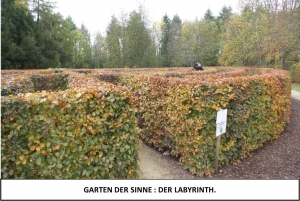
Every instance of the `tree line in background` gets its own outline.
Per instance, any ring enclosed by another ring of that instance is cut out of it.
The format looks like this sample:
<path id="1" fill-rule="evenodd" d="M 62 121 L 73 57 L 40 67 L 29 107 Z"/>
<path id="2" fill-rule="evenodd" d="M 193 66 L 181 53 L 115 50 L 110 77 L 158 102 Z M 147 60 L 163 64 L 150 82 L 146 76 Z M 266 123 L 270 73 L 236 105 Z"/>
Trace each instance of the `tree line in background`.
<path id="1" fill-rule="evenodd" d="M 231 7 L 223 6 L 218 16 L 214 16 L 209 9 L 204 13 L 204 18 L 183 22 L 177 14 L 171 19 L 167 14 L 163 16 L 161 21 L 150 25 L 145 11 L 142 6 L 128 14 L 123 12 L 119 17 L 113 15 L 110 21 L 105 34 L 97 33 L 92 42 L 90 33 L 84 25 L 77 27 L 71 17 L 64 18 L 60 13 L 54 13 L 54 4 L 45 0 L 1 0 L 1 69 L 53 68 L 57 67 L 70 68 L 136 67 L 158 67 L 191 66 L 198 60 L 205 66 L 227 65 L 234 66 L 262 66 L 287 68 L 292 64 L 297 62 L 297 57 L 300 52 L 300 0 L 240 0 L 241 14 L 233 13 Z"/>

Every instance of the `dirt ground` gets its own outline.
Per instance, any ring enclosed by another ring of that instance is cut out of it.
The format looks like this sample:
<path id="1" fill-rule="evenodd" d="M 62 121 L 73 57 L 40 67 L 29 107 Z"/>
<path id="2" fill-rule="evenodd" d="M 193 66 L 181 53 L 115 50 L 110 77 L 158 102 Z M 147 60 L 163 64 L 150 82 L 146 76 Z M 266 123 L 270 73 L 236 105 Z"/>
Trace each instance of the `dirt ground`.
<path id="1" fill-rule="evenodd" d="M 139 163 L 141 168 L 140 175 L 140 179 L 300 179 L 300 92 L 292 91 L 292 111 L 290 119 L 290 123 L 286 128 L 279 139 L 265 143 L 265 145 L 254 152 L 252 156 L 245 159 L 238 165 L 230 165 L 219 167 L 219 172 L 214 174 L 210 177 L 204 177 L 200 178 L 191 174 L 188 170 L 184 170 L 178 163 L 177 158 L 163 155 L 162 153 L 143 143 L 140 153 L 140 161 Z"/>

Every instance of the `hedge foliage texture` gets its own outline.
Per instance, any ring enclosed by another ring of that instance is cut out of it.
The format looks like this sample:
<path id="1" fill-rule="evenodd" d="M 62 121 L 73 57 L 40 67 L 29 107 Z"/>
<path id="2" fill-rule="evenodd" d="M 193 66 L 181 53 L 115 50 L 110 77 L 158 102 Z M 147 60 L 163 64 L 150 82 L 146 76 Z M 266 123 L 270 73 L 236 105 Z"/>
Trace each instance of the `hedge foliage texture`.
<path id="1" fill-rule="evenodd" d="M 203 72 L 194 72 L 177 70 L 173 71 L 156 72 L 145 74 L 121 73 L 120 84 L 129 87 L 134 95 L 138 104 L 138 117 L 141 130 L 140 136 L 145 142 L 154 146 L 168 154 L 180 157 L 180 165 L 198 176 L 209 175 L 214 172 L 214 165 L 216 145 L 216 120 L 217 112 L 221 109 L 228 109 L 227 132 L 221 136 L 221 142 L 219 164 L 223 165 L 231 163 L 236 163 L 248 156 L 265 142 L 279 137 L 289 120 L 291 103 L 290 99 L 291 87 L 289 75 L 284 71 L 271 69 L 235 68 L 218 68 L 214 69 L 207 69 Z"/>
<path id="2" fill-rule="evenodd" d="M 291 102 L 291 86 L 289 74 L 282 70 L 259 68 L 208 68 L 200 72 L 194 71 L 190 68 L 91 70 L 87 73 L 79 74 L 71 71 L 61 74 L 67 81 L 67 91 L 46 91 L 13 95 L 2 98 L 2 178 L 137 178 L 139 137 L 145 142 L 159 149 L 167 155 L 177 156 L 182 167 L 199 176 L 210 175 L 214 172 L 214 165 L 216 145 L 216 120 L 217 112 L 221 109 L 228 109 L 227 126 L 226 133 L 221 136 L 219 164 L 224 165 L 231 163 L 238 163 L 266 142 L 278 138 L 289 121 Z M 31 82 L 41 82 L 39 77 L 34 79 L 31 74 Z M 44 84 L 33 84 L 33 88 Z M 28 74 L 24 79 L 30 79 Z"/>
<path id="3" fill-rule="evenodd" d="M 95 179 L 104 178 L 137 178 L 139 139 L 137 133 L 137 125 L 133 100 L 129 91 L 125 88 L 97 81 L 80 76 L 70 75 L 68 86 L 73 86 L 66 91 L 44 91 L 32 93 L 24 93 L 2 97 L 1 134 L 2 178 L 61 178 L 68 179 L 91 178 Z M 34 75 L 35 85 L 39 82 L 43 86 L 42 81 L 46 78 Z M 47 77 L 55 80 L 62 75 L 52 75 Z M 51 84 L 51 80 L 45 81 Z"/>

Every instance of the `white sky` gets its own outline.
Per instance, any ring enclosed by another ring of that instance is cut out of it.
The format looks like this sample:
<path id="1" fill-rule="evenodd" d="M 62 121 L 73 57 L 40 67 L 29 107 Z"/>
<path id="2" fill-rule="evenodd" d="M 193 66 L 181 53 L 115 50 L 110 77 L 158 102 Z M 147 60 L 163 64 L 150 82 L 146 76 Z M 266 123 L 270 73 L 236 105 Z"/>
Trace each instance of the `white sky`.
<path id="1" fill-rule="evenodd" d="M 161 20 L 165 13 L 168 15 L 171 20 L 176 13 L 183 21 L 189 21 L 193 20 L 197 17 L 199 19 L 203 18 L 205 12 L 208 8 L 212 11 L 214 16 L 218 16 L 221 9 L 224 5 L 231 6 L 234 12 L 238 12 L 238 4 L 239 0 L 50 0 L 58 3 L 56 5 L 57 7 L 56 12 L 60 12 L 65 17 L 70 16 L 79 28 L 83 22 L 93 37 L 96 32 L 106 33 L 105 32 L 113 14 L 118 18 L 119 18 L 122 11 L 129 13 L 134 10 L 138 10 L 139 3 L 145 6 L 148 18 L 152 23 Z"/>

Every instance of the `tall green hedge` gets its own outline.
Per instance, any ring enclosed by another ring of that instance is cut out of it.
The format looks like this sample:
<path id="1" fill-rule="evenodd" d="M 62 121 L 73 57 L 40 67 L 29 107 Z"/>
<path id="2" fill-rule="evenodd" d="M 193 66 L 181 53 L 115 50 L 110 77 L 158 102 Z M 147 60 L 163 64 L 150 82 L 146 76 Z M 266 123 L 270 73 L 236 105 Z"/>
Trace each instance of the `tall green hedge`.
<path id="1" fill-rule="evenodd" d="M 24 93 L 2 97 L 1 104 L 1 172 L 2 178 L 60 178 L 69 179 L 90 178 L 95 179 L 118 178 L 137 178 L 138 163 L 138 149 L 141 144 L 137 134 L 138 130 L 135 116 L 136 110 L 130 93 L 127 89 L 113 85 L 100 82 L 96 83 L 78 76 L 72 83 L 73 87 L 65 91 L 58 91 L 54 92 L 44 91 L 33 93 Z"/>
<path id="2" fill-rule="evenodd" d="M 197 72 L 191 68 L 185 69 L 163 69 L 159 71 L 154 69 L 112 70 L 94 71 L 87 75 L 70 71 L 66 73 L 68 82 L 64 91 L 25 93 L 7 96 L 2 98 L 1 136 L 2 140 L 2 178 L 137 178 L 139 137 L 146 142 L 153 145 L 167 154 L 179 157 L 179 161 L 183 168 L 187 169 L 198 176 L 209 175 L 214 172 L 215 149 L 216 115 L 219 109 L 228 109 L 227 130 L 221 137 L 219 164 L 224 165 L 231 163 L 236 163 L 248 156 L 267 141 L 277 139 L 289 121 L 291 88 L 290 78 L 287 72 L 281 70 L 252 68 L 206 68 L 205 71 Z M 32 83 L 32 74 L 28 74 L 21 79 L 15 79 L 14 87 L 25 79 Z M 46 78 L 53 79 L 53 75 L 42 75 Z M 37 89 L 37 84 L 31 84 L 30 88 Z M 36 83 L 40 83 L 43 79 L 38 78 Z"/>
<path id="3" fill-rule="evenodd" d="M 238 162 L 248 156 L 265 142 L 279 137 L 285 126 L 289 121 L 289 117 L 291 104 L 290 100 L 291 86 L 289 76 L 285 71 L 266 69 L 231 69 L 231 71 L 221 71 L 210 76 L 188 75 L 182 73 L 183 77 L 146 76 L 124 76 L 121 80 L 122 84 L 130 87 L 137 100 L 141 130 L 140 137 L 146 142 L 169 154 L 180 157 L 180 163 L 183 167 L 200 176 L 209 175 L 214 172 L 214 167 L 216 134 L 216 114 L 219 109 L 228 109 L 227 132 L 221 138 L 221 143 L 219 163 L 223 165 L 234 162 Z"/>

